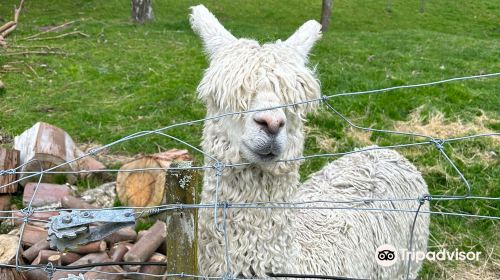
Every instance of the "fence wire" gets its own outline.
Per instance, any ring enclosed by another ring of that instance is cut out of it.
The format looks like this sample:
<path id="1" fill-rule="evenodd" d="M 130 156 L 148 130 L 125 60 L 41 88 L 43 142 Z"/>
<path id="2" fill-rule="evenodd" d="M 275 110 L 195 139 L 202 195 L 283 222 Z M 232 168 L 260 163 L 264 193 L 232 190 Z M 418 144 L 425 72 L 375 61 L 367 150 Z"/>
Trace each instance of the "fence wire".
<path id="1" fill-rule="evenodd" d="M 20 210 L 0 211 L 3 216 L 9 215 L 0 219 L 21 220 L 20 238 L 16 255 L 15 265 L 1 264 L 0 267 L 13 268 L 24 271 L 43 270 L 50 280 L 56 271 L 65 271 L 73 274 L 84 273 L 90 271 L 110 275 L 121 274 L 125 276 L 139 275 L 160 278 L 166 277 L 216 279 L 239 279 L 231 274 L 230 267 L 231 260 L 228 252 L 228 237 L 226 227 L 227 211 L 233 208 L 272 209 L 276 211 L 287 209 L 293 210 L 306 209 L 317 209 L 351 211 L 415 213 L 409 234 L 408 251 L 412 252 L 415 224 L 419 215 L 436 215 L 485 219 L 496 221 L 500 220 L 500 216 L 481 215 L 462 212 L 425 211 L 420 209 L 424 204 L 434 201 L 455 201 L 459 200 L 488 201 L 500 201 L 500 197 L 473 196 L 471 184 L 450 157 L 445 148 L 450 143 L 486 137 L 498 137 L 500 133 L 496 132 L 470 135 L 459 137 L 443 139 L 419 133 L 364 127 L 354 123 L 331 104 L 330 100 L 336 98 L 372 94 L 379 94 L 395 90 L 433 86 L 453 82 L 484 78 L 494 78 L 500 76 L 500 71 L 496 73 L 459 77 L 424 83 L 371 90 L 332 94 L 313 99 L 295 103 L 254 110 L 227 113 L 216 116 L 174 124 L 154 130 L 147 130 L 134 133 L 102 146 L 91 150 L 74 159 L 43 170 L 43 164 L 36 160 L 24 163 L 14 169 L 0 170 L 0 176 L 5 176 L 13 174 L 25 176 L 0 187 L 3 188 L 21 181 L 37 178 L 33 194 L 26 207 Z M 219 277 L 186 274 L 182 272 L 159 275 L 137 272 L 124 272 L 118 273 L 95 270 L 91 268 L 102 266 L 115 265 L 136 265 L 140 264 L 155 265 L 165 265 L 165 263 L 135 262 L 127 262 L 95 263 L 77 266 L 57 266 L 50 263 L 45 265 L 22 265 L 19 256 L 22 246 L 22 239 L 26 225 L 33 221 L 47 223 L 43 220 L 32 218 L 33 214 L 54 211 L 34 209 L 32 204 L 40 184 L 45 174 L 78 174 L 112 172 L 135 172 L 155 170 L 166 170 L 161 168 L 110 169 L 92 170 L 58 171 L 59 168 L 89 156 L 94 155 L 120 143 L 150 135 L 159 135 L 180 143 L 214 161 L 213 165 L 168 168 L 171 170 L 199 170 L 214 169 L 216 178 L 216 193 L 214 203 L 194 204 L 169 204 L 147 207 L 118 207 L 94 209 L 58 209 L 59 212 L 74 210 L 99 211 L 113 209 L 135 209 L 139 216 L 183 209 L 214 209 L 214 221 L 217 230 L 221 231 L 224 237 L 224 256 L 226 271 Z M 340 201 L 324 200 L 300 202 L 271 202 L 249 203 L 233 203 L 229 201 L 219 201 L 219 187 L 223 169 L 239 167 L 251 164 L 243 163 L 232 164 L 219 161 L 215 155 L 208 154 L 197 147 L 164 132 L 174 128 L 202 123 L 206 121 L 255 112 L 270 110 L 307 104 L 315 102 L 322 104 L 330 112 L 337 116 L 351 127 L 358 130 L 411 137 L 415 142 L 376 147 L 376 146 L 342 152 L 306 155 L 301 157 L 280 160 L 277 162 L 287 162 L 302 161 L 322 157 L 334 157 L 380 149 L 395 149 L 425 146 L 433 146 L 460 178 L 464 185 L 464 195 L 452 195 L 422 194 L 418 197 L 399 197 L 379 199 L 369 198 L 362 198 Z M 349 206 L 354 203 L 368 203 L 378 201 L 390 201 L 396 206 L 398 202 L 415 201 L 416 209 L 409 209 L 397 208 L 393 209 L 383 208 L 364 208 Z M 346 277 L 331 275 L 304 275 L 282 274 L 272 276 L 300 278 L 347 279 L 355 279 Z M 23 167 L 37 161 L 40 170 L 36 172 L 23 172 Z M 411 262 L 411 253 L 406 268 L 406 278 L 409 279 Z M 221 207 L 223 211 L 222 223 L 218 224 L 218 211 Z M 21 217 L 14 217 L 15 213 L 19 213 Z"/>

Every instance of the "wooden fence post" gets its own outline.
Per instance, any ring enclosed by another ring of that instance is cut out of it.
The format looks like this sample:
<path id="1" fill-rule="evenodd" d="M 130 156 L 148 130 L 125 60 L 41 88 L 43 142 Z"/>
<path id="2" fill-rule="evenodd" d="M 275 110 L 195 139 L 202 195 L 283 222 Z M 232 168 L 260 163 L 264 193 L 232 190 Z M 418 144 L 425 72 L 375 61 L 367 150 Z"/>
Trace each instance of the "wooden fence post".
<path id="1" fill-rule="evenodd" d="M 167 263 L 167 273 L 182 273 L 194 275 L 198 275 L 197 252 L 197 209 L 183 209 L 168 211 L 166 212 L 165 221 L 167 225 L 166 249 Z M 166 182 L 166 204 L 195 204 L 197 201 L 196 197 L 197 171 L 189 170 L 171 170 L 180 167 L 191 167 L 191 162 L 173 162 L 168 171 Z"/>

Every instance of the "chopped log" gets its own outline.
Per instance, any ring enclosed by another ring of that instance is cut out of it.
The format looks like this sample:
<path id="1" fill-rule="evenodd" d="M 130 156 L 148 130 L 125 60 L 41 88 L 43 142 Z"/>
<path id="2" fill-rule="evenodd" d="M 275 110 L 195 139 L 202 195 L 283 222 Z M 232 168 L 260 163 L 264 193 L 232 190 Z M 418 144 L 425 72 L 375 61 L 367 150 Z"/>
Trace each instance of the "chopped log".
<path id="1" fill-rule="evenodd" d="M 147 232 L 147 230 L 141 230 L 138 232 L 137 239 L 137 240 L 141 239 Z"/>
<path id="2" fill-rule="evenodd" d="M 41 250 L 44 250 L 49 248 L 49 242 L 46 240 L 40 240 L 40 241 L 36 243 L 23 252 L 22 256 L 31 263 L 38 255 Z"/>
<path id="3" fill-rule="evenodd" d="M 145 261 L 150 258 L 153 253 L 157 250 L 166 237 L 166 224 L 161 221 L 157 221 L 148 231 L 143 238 L 139 239 L 129 251 L 125 254 L 124 259 L 126 261 L 131 261 L 140 262 Z"/>
<path id="4" fill-rule="evenodd" d="M 32 246 L 42 240 L 47 240 L 47 230 L 43 228 L 35 226 L 28 224 L 27 223 L 24 227 L 24 232 L 22 238 L 22 244 L 26 246 Z"/>
<path id="5" fill-rule="evenodd" d="M 102 170 L 106 168 L 106 166 L 92 157 L 88 156 L 86 156 L 78 161 L 79 168 L 80 170 L 93 171 Z M 79 175 L 83 178 L 87 178 L 95 176 L 100 176 L 104 174 L 104 173 L 99 172 L 95 173 L 91 172 L 84 172 Z M 85 153 L 77 148 L 75 150 L 75 156 L 78 157 L 85 155 L 83 154 Z"/>
<path id="6" fill-rule="evenodd" d="M 66 196 L 61 199 L 61 203 L 63 208 L 82 209 L 94 209 L 98 208 L 86 202 L 79 198 L 69 195 L 67 196 Z"/>
<path id="7" fill-rule="evenodd" d="M 58 211 L 46 211 L 42 212 L 33 212 L 33 213 L 29 218 L 34 220 L 30 220 L 28 223 L 35 226 L 42 227 L 46 225 L 47 224 L 43 221 L 48 221 L 50 217 L 51 217 L 59 215 Z M 24 222 L 23 219 L 24 217 L 22 213 L 18 211 L 16 211 L 12 213 L 12 217 L 14 218 L 14 224 L 16 225 L 20 225 Z"/>
<path id="8" fill-rule="evenodd" d="M 137 279 L 144 280 L 154 280 L 159 278 L 151 275 L 159 275 L 160 275 L 164 274 L 166 270 L 166 266 L 157 266 L 159 265 L 153 266 L 149 265 L 149 266 L 146 265 L 141 267 L 139 271 L 141 273 L 147 274 L 151 274 L 149 275 L 138 275 L 141 276 Z M 155 253 L 149 258 L 148 262 L 166 262 L 167 259 L 165 255 L 157 253 Z"/>
<path id="9" fill-rule="evenodd" d="M 32 127 L 25 131 L 14 139 L 14 147 L 20 151 L 20 160 L 21 164 L 26 164 L 21 171 L 28 172 L 39 172 L 42 167 L 44 170 L 62 165 L 53 171 L 73 171 L 86 170 L 90 168 L 89 163 L 95 164 L 94 161 L 87 159 L 81 159 L 77 161 L 73 161 L 83 153 L 76 145 L 70 136 L 63 130 L 55 126 L 42 122 L 38 122 Z M 58 181 L 62 178 L 71 183 L 76 182 L 76 176 L 73 174 L 44 174 L 42 180 L 49 183 Z M 19 182 L 24 185 L 26 182 L 38 180 L 39 176 L 35 176 Z M 21 174 L 20 179 L 26 177 L 26 174 Z M 92 168 L 97 168 L 93 165 Z M 71 162 L 67 164 L 63 163 Z"/>
<path id="10" fill-rule="evenodd" d="M 128 241 L 135 242 L 137 239 L 137 234 L 133 227 L 127 227 L 119 230 L 106 237 L 105 238 L 104 240 L 110 244 L 114 244 L 120 242 Z"/>
<path id="11" fill-rule="evenodd" d="M 166 254 L 166 239 L 158 248 L 156 251 L 157 252 L 162 254 Z M 147 230 L 142 230 L 138 232 L 137 240 L 138 240 L 144 236 L 147 232 Z M 168 238 L 168 235 L 167 236 Z"/>
<path id="12" fill-rule="evenodd" d="M 47 279 L 47 273 L 45 272 L 41 269 L 33 269 L 25 272 L 25 276 L 26 275 L 28 280 L 36 280 Z M 53 279 L 55 279 L 54 277 Z"/>
<path id="13" fill-rule="evenodd" d="M 63 252 L 63 253 L 56 251 L 43 249 L 39 252 L 37 257 L 33 260 L 32 264 L 34 265 L 41 264 L 47 264 L 49 261 L 49 257 L 56 255 L 60 256 L 60 260 L 63 265 L 67 265 L 72 263 L 80 259 L 82 256 L 78 254 L 70 252 Z"/>
<path id="14" fill-rule="evenodd" d="M 16 255 L 18 248 L 19 237 L 14 235 L 2 234 L 0 237 L 0 264 L 14 264 Z M 0 279 L 4 280 L 22 280 L 26 279 L 26 278 L 21 271 L 18 271 L 14 268 L 10 268 L 4 267 L 6 268 L 0 268 Z"/>
<path id="15" fill-rule="evenodd" d="M 142 157 L 132 161 L 122 166 L 121 170 L 152 168 L 157 168 L 157 170 L 150 170 L 126 172 L 118 172 L 116 189 L 119 200 L 123 205 L 140 207 L 160 205 L 164 199 L 165 193 L 166 175 L 166 170 L 173 161 L 188 161 L 192 159 L 186 150 L 178 150 L 174 149 L 161 153 Z"/>
<path id="16" fill-rule="evenodd" d="M 108 266 L 96 267 L 94 268 L 90 271 L 84 274 L 84 279 L 87 280 L 119 280 L 124 278 L 125 272 L 121 267 L 117 265 L 112 265 L 114 266 Z M 109 273 L 114 273 L 112 274 L 107 274 Z M 119 273 L 121 274 L 116 274 Z"/>
<path id="17" fill-rule="evenodd" d="M 0 170 L 7 170 L 16 168 L 18 166 L 20 154 L 18 150 L 9 149 L 5 149 L 0 147 Z M 15 193 L 17 190 L 17 183 L 12 184 L 7 186 L 3 186 L 11 183 L 15 181 L 17 176 L 16 174 L 6 174 L 4 175 L 0 175 L 0 193 Z"/>
<path id="18" fill-rule="evenodd" d="M 179 271 L 189 274 L 197 275 L 198 266 L 197 261 L 197 209 L 185 209 L 182 211 L 169 211 L 164 214 L 167 225 L 167 230 L 168 234 L 165 240 L 165 244 L 166 256 L 168 260 L 167 269 L 167 273 L 175 273 Z M 195 174 L 190 172 L 190 170 L 176 170 L 173 168 L 168 171 L 167 181 L 166 204 L 174 204 L 179 203 L 192 204 L 196 203 L 196 187 L 195 180 L 192 179 L 186 183 L 182 184 L 183 180 L 179 181 L 178 178 L 186 178 Z M 174 163 L 171 167 L 177 167 Z"/>
<path id="19" fill-rule="evenodd" d="M 68 186 L 64 185 L 49 184 L 45 183 L 39 184 L 32 202 L 31 206 L 38 207 L 47 205 L 52 204 L 60 205 L 62 198 L 71 194 L 72 192 Z M 23 205 L 27 206 L 34 194 L 37 187 L 37 183 L 26 183 L 23 194 Z"/>
<path id="20" fill-rule="evenodd" d="M 138 265 L 123 265 L 122 268 L 128 272 L 132 272 L 135 273 L 139 272 L 140 268 L 140 266 Z"/>
<path id="21" fill-rule="evenodd" d="M 123 260 L 124 255 L 128 252 L 129 248 L 125 243 L 121 243 L 117 244 L 111 248 L 109 253 L 110 257 L 113 262 L 119 262 Z M 127 243 L 128 244 L 132 245 L 133 244 Z"/>
<path id="22" fill-rule="evenodd" d="M 11 210 L 11 195 L 9 194 L 0 194 L 0 211 L 6 211 Z M 8 217 L 10 215 L 7 213 L 0 213 L 0 218 Z M 1 222 L 1 218 L 0 220 Z M 15 223 L 15 220 L 14 221 Z"/>
<path id="23" fill-rule="evenodd" d="M 50 263 L 55 266 L 60 266 L 61 264 L 61 255 L 57 254 L 55 255 L 49 256 L 47 262 Z"/>
<path id="24" fill-rule="evenodd" d="M 109 262 L 110 260 L 108 255 L 104 252 L 99 252 L 101 253 L 92 253 L 84 256 L 78 260 L 68 265 L 68 266 L 72 266 L 88 264 L 94 263 L 105 262 Z M 58 279 L 67 277 L 70 274 L 74 274 L 74 272 L 68 271 L 56 271 L 53 275 L 53 279 Z M 40 278 L 43 279 L 45 278 Z"/>
<path id="25" fill-rule="evenodd" d="M 103 240 L 99 240 L 101 241 L 97 241 L 86 244 L 78 247 L 79 248 L 74 249 L 70 249 L 69 251 L 75 253 L 84 255 L 87 254 L 92 253 L 103 252 L 106 250 L 107 246 L 106 242 Z"/>

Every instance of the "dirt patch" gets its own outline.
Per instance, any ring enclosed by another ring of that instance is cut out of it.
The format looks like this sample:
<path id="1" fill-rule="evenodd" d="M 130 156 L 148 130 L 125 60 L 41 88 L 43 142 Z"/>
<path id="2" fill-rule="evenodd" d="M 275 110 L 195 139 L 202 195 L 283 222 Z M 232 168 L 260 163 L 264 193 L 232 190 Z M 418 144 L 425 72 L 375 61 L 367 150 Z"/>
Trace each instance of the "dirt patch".
<path id="1" fill-rule="evenodd" d="M 478 133 L 493 133 L 493 131 L 486 126 L 488 125 L 500 122 L 500 120 L 493 118 L 491 118 L 483 112 L 481 116 L 476 117 L 470 122 L 464 122 L 459 119 L 452 121 L 446 120 L 444 114 L 438 111 L 432 112 L 427 116 L 422 116 L 422 112 L 425 106 L 420 106 L 411 113 L 409 121 L 397 121 L 394 126 L 394 129 L 398 131 L 405 131 L 418 133 L 438 138 L 447 138 L 458 137 Z M 500 139 L 497 137 L 490 137 L 495 144 L 500 144 Z"/>
<path id="2" fill-rule="evenodd" d="M 346 129 L 346 136 L 361 144 L 365 146 L 369 146 L 374 144 L 373 143 L 370 139 L 372 132 L 370 131 L 366 131 L 350 127 L 349 127 L 347 128 Z"/>
<path id="3" fill-rule="evenodd" d="M 488 133 L 494 132 L 486 126 L 500 122 L 500 120 L 491 117 L 483 112 L 481 116 L 476 117 L 469 122 L 465 122 L 459 119 L 454 121 L 446 120 L 444 114 L 438 111 L 432 112 L 426 116 L 422 116 L 423 106 L 420 106 L 410 114 L 410 119 L 407 121 L 399 121 L 394 124 L 394 129 L 398 131 L 405 131 L 418 133 L 444 139 L 458 137 L 475 134 Z M 500 144 L 500 137 L 487 137 L 492 146 L 485 148 L 473 147 L 475 148 L 464 148 L 460 146 L 452 146 L 454 156 L 466 164 L 472 164 L 479 161 L 483 163 L 489 164 L 499 159 L 499 155 L 497 149 Z M 444 171 L 434 166 L 423 167 L 428 172 Z M 422 152 L 421 148 L 412 151 L 414 157 Z"/>
<path id="4" fill-rule="evenodd" d="M 485 263 L 484 265 L 476 266 L 466 263 L 461 263 L 458 267 L 450 269 L 450 268 L 446 269 L 445 275 L 444 279 L 465 280 L 495 280 L 500 279 L 500 264 L 492 262 L 490 263 Z"/>
<path id="5" fill-rule="evenodd" d="M 338 146 L 337 145 L 337 140 L 332 138 L 331 138 L 318 127 L 316 126 L 305 126 L 305 132 L 308 138 L 309 137 L 315 140 L 315 146 L 319 148 L 321 151 L 329 153 L 333 153 L 333 152 L 337 151 Z"/>

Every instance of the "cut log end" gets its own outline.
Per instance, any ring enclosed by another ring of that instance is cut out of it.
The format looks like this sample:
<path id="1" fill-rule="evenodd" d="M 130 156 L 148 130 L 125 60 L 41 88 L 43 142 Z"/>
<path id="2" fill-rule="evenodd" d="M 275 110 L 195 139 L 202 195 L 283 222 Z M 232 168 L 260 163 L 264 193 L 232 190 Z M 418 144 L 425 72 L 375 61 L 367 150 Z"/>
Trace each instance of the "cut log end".
<path id="1" fill-rule="evenodd" d="M 173 161 L 181 161 L 190 160 L 191 157 L 186 150 L 178 150 L 174 149 L 166 152 L 139 158 L 128 163 L 122 166 L 121 170 L 142 169 L 152 169 L 132 172 L 123 171 L 118 174 L 116 187 L 117 195 L 121 203 L 128 206 L 134 206 L 139 207 L 160 205 L 165 198 L 166 178 L 166 170 Z"/>

